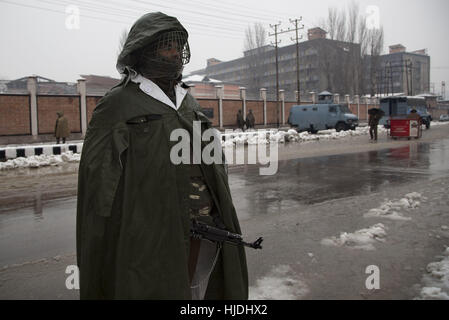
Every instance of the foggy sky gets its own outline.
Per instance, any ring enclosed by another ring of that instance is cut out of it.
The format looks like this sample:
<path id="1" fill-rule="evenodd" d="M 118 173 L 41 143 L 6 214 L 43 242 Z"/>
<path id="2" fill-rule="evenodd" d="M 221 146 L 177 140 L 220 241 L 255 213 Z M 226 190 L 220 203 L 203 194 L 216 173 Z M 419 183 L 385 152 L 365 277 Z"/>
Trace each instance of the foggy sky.
<path id="1" fill-rule="evenodd" d="M 176 1 L 166 0 L 151 0 L 147 1 L 133 0 L 94 1 L 82 0 L 0 0 L 0 79 L 14 79 L 34 74 L 60 81 L 76 82 L 82 74 L 92 74 L 119 77 L 115 68 L 120 36 L 124 30 L 129 30 L 135 20 L 146 12 L 159 11 L 176 16 L 189 32 L 189 41 L 192 54 L 191 62 L 185 68 L 185 74 L 205 67 L 207 59 L 213 57 L 223 61 L 235 59 L 242 56 L 245 28 L 255 22 L 261 22 L 271 32 L 269 25 L 281 22 L 281 28 L 286 29 L 293 26 L 288 19 L 303 17 L 304 29 L 302 33 L 305 40 L 308 28 L 317 26 L 320 19 L 326 16 L 328 7 L 344 8 L 351 0 L 290 1 L 246 0 L 239 4 L 238 0 L 209 1 L 205 0 Z M 449 23 L 447 17 L 449 10 L 449 2 L 445 0 L 357 0 L 363 13 L 368 5 L 378 6 L 380 10 L 380 21 L 384 28 L 385 36 L 385 54 L 391 44 L 402 44 L 410 51 L 426 48 L 431 58 L 431 82 L 435 84 L 436 93 L 440 92 L 442 80 L 449 84 L 449 43 L 448 39 Z M 79 29 L 68 29 L 66 23 L 72 23 L 65 12 L 68 5 L 75 5 L 80 11 Z M 291 45 L 293 33 L 282 37 L 280 46 Z M 47 8 L 47 10 L 32 8 L 27 6 Z"/>

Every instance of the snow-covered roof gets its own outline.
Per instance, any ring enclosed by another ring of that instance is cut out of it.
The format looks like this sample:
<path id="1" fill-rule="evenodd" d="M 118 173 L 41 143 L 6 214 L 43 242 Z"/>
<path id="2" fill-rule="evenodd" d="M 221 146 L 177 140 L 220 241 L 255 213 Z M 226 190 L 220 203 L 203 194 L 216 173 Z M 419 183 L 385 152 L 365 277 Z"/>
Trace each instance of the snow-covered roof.
<path id="1" fill-rule="evenodd" d="M 183 80 L 184 83 L 201 82 L 220 83 L 222 83 L 222 81 L 210 78 L 205 75 L 192 75 L 185 78 Z"/>
<path id="2" fill-rule="evenodd" d="M 424 93 L 426 94 L 422 94 L 415 96 L 417 97 L 432 98 L 434 98 L 439 97 L 437 95 L 429 93 Z"/>

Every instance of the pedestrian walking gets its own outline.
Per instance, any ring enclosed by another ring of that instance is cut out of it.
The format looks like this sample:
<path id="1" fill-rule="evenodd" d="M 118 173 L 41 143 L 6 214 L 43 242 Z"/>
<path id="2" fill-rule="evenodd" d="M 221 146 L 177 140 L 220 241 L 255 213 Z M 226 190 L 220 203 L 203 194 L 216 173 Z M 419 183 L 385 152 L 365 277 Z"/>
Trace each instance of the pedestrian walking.
<path id="1" fill-rule="evenodd" d="M 370 137 L 370 141 L 377 142 L 378 138 L 378 125 L 381 118 L 383 117 L 384 113 L 381 109 L 375 108 L 373 108 L 368 111 L 369 117 L 368 121 Z"/>

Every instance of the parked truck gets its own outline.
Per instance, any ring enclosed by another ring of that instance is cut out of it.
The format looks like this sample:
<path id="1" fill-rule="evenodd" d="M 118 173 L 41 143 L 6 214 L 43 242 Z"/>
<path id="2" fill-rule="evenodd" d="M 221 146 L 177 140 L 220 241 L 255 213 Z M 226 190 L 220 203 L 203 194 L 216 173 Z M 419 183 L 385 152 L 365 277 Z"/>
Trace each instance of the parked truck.
<path id="1" fill-rule="evenodd" d="M 323 103 L 325 104 L 301 105 L 296 105 L 291 108 L 288 120 L 288 123 L 299 132 L 307 131 L 312 133 L 316 133 L 320 130 L 334 129 L 338 132 L 345 130 L 355 130 L 359 123 L 359 118 L 352 113 L 346 104 Z"/>

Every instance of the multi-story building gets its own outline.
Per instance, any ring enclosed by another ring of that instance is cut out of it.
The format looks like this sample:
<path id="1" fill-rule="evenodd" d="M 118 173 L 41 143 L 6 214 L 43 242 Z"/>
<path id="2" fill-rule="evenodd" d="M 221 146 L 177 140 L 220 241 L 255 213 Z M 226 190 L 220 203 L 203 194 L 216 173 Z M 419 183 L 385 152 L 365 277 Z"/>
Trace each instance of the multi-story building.
<path id="1" fill-rule="evenodd" d="M 309 97 L 310 92 L 320 92 L 325 90 L 343 94 L 358 94 L 359 92 L 356 68 L 361 63 L 360 54 L 360 45 L 358 44 L 326 39 L 326 32 L 319 28 L 309 29 L 308 40 L 299 43 L 299 65 L 300 93 L 302 97 Z M 269 99 L 276 99 L 276 63 L 275 46 L 267 45 L 262 47 L 246 51 L 243 57 L 223 63 L 216 59 L 209 59 L 205 69 L 195 71 L 190 74 L 200 74 L 227 82 L 239 83 L 247 87 L 248 97 L 254 99 L 259 97 L 259 89 L 266 88 Z M 285 90 L 287 100 L 295 101 L 297 88 L 297 52 L 296 43 L 288 46 L 278 48 L 279 89 Z"/>
<path id="2" fill-rule="evenodd" d="M 378 57 L 373 57 L 369 56 L 365 58 L 365 68 L 364 79 L 366 84 L 365 89 L 366 93 L 375 94 L 396 94 L 401 93 L 411 96 L 430 92 L 430 58 L 425 49 L 411 52 L 406 52 L 406 48 L 399 44 L 389 47 L 389 54 L 382 55 Z"/>

